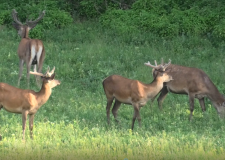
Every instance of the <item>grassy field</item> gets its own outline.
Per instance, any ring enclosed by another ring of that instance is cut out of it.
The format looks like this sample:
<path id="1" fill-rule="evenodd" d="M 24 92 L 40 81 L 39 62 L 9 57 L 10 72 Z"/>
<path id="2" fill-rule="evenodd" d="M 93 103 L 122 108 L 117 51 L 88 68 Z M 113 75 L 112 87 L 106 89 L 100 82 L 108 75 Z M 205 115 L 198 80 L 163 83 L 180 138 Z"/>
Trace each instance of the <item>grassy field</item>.
<path id="1" fill-rule="evenodd" d="M 49 159 L 111 159 L 120 160 L 153 159 L 225 159 L 225 121 L 218 118 L 216 111 L 207 98 L 206 103 L 207 111 L 203 114 L 197 101 L 195 103 L 194 117 L 192 121 L 188 122 L 189 112 L 188 96 L 169 94 L 163 103 L 163 111 L 158 110 L 157 101 L 149 103 L 141 109 L 142 125 L 140 129 L 136 121 L 133 132 L 130 130 L 133 113 L 133 107 L 123 104 L 119 110 L 118 117 L 120 121 L 119 126 L 115 123 L 111 114 L 111 126 L 107 126 L 106 115 L 106 100 L 102 86 L 102 80 L 112 74 L 118 74 L 131 79 L 137 79 L 145 83 L 150 83 L 153 79 L 150 68 L 143 64 L 148 61 L 153 62 L 162 58 L 166 61 L 170 58 L 173 64 L 177 64 L 200 68 L 206 72 L 221 92 L 225 94 L 224 65 L 225 61 L 224 57 L 225 43 L 221 42 L 215 43 L 212 39 L 196 37 L 187 37 L 183 36 L 172 39 L 162 39 L 148 33 L 124 34 L 103 29 L 97 24 L 87 22 L 75 24 L 69 28 L 52 31 L 46 31 L 44 41 L 46 56 L 43 72 L 49 67 L 55 66 L 56 79 L 61 80 L 61 85 L 54 88 L 51 96 L 47 103 L 40 108 L 35 116 L 34 123 L 34 140 L 29 139 L 29 126 L 26 130 L 26 141 L 22 141 L 22 120 L 21 115 L 9 113 L 4 110 L 0 110 L 0 133 L 3 138 L 0 142 L 0 159 Z M 0 51 L 1 55 L 0 68 L 0 80 L 16 87 L 18 78 L 18 67 L 19 61 L 16 52 L 20 40 L 15 30 L 0 26 Z M 20 87 L 26 89 L 26 71 L 25 66 Z M 36 85 L 34 76 L 31 75 L 31 89 L 38 91 L 39 89 Z"/>

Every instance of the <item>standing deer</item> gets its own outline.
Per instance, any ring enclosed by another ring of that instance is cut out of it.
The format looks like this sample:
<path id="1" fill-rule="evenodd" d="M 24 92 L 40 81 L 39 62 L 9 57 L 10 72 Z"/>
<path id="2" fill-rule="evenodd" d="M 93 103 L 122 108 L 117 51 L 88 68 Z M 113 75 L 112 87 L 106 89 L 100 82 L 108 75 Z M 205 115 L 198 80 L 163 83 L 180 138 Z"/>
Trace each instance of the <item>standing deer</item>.
<path id="1" fill-rule="evenodd" d="M 156 60 L 155 62 L 155 66 L 151 65 L 150 62 L 144 64 L 155 69 L 156 70 L 160 70 L 155 77 L 153 81 L 149 84 L 145 84 L 137 80 L 134 80 L 128 79 L 118 75 L 112 75 L 106 78 L 103 82 L 103 87 L 106 95 L 107 101 L 106 111 L 107 115 L 108 124 L 110 124 L 110 109 L 114 99 L 115 99 L 115 102 L 113 107 L 112 112 L 116 121 L 118 122 L 117 117 L 117 112 L 121 104 L 122 103 L 132 105 L 134 109 L 134 113 L 132 123 L 132 130 L 133 130 L 136 117 L 138 120 L 140 128 L 141 126 L 141 118 L 139 112 L 140 108 L 146 104 L 149 99 L 151 99 L 156 96 L 163 87 L 163 82 L 168 82 L 172 80 L 172 76 L 168 75 L 163 71 L 169 66 L 171 62 L 170 60 L 168 64 L 162 65 L 162 64 L 157 66 Z"/>
<path id="2" fill-rule="evenodd" d="M 46 103 L 50 96 L 53 88 L 62 83 L 58 80 L 54 79 L 55 75 L 54 73 L 55 67 L 53 68 L 51 72 L 49 72 L 49 66 L 48 69 L 46 73 L 44 74 L 36 72 L 29 72 L 32 74 L 39 76 L 41 76 L 43 83 L 42 81 L 42 86 L 40 92 L 36 92 L 32 90 L 25 90 L 17 88 L 5 83 L 0 83 L 0 109 L 3 108 L 9 112 L 22 114 L 22 123 L 23 135 L 23 139 L 25 139 L 25 131 L 26 125 L 27 115 L 30 115 L 29 120 L 30 137 L 32 138 L 33 124 L 34 116 L 39 108 L 44 104 Z"/>
<path id="3" fill-rule="evenodd" d="M 30 39 L 29 36 L 29 31 L 36 26 L 39 21 L 44 17 L 45 13 L 45 11 L 42 12 L 36 20 L 32 21 L 26 21 L 26 24 L 23 25 L 18 19 L 17 17 L 17 13 L 15 9 L 13 9 L 12 13 L 13 21 L 14 19 L 13 26 L 13 27 L 17 30 L 19 35 L 21 38 L 21 40 L 17 51 L 19 58 L 19 73 L 18 86 L 20 85 L 20 81 L 22 74 L 24 62 L 26 63 L 27 71 L 27 78 L 28 88 L 29 86 L 29 82 L 30 76 L 29 72 L 30 72 L 31 65 L 34 65 L 34 72 L 36 72 L 36 64 L 38 67 L 37 71 L 40 72 L 41 72 L 45 56 L 45 53 L 44 46 L 41 40 L 37 39 Z M 39 86 L 40 86 L 40 79 L 37 75 L 36 77 L 36 81 Z"/>
<path id="4" fill-rule="evenodd" d="M 220 94 L 218 90 L 211 80 L 210 79 L 205 72 L 197 68 L 194 68 L 177 65 L 171 64 L 171 65 L 167 67 L 165 72 L 169 75 L 173 77 L 173 81 L 166 82 L 163 87 L 157 100 L 159 108 L 162 110 L 162 105 L 163 101 L 168 93 L 169 92 L 171 92 L 177 94 L 185 94 L 189 96 L 190 114 L 189 120 L 191 120 L 193 115 L 194 105 L 194 98 L 198 99 L 203 112 L 206 110 L 205 107 L 204 98 L 207 97 L 209 98 L 216 109 L 218 114 L 222 117 L 225 115 L 225 98 Z M 155 70 L 153 67 L 153 77 L 156 77 L 158 73 L 161 70 Z M 163 63 L 163 58 L 162 60 L 162 65 Z M 153 99 L 154 100 L 155 96 Z"/>

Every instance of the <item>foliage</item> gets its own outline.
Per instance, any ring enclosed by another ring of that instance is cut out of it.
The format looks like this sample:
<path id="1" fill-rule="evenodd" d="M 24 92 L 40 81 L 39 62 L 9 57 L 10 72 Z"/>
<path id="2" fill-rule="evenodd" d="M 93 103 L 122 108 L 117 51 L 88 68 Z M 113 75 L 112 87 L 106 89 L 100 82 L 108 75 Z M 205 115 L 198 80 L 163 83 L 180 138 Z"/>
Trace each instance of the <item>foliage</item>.
<path id="1" fill-rule="evenodd" d="M 218 37 L 223 39 L 224 41 L 225 37 L 225 29 L 224 31 L 225 25 L 225 19 L 223 19 L 220 24 L 214 26 L 213 34 Z"/>
<path id="2" fill-rule="evenodd" d="M 222 31 L 223 25 L 221 25 L 225 18 L 225 14 L 224 9 L 225 3 L 220 1 L 214 2 L 206 0 L 204 2 L 200 1 L 191 1 L 193 0 L 183 2 L 174 0 L 163 1 L 153 0 L 148 1 L 146 0 L 137 0 L 132 4 L 132 8 L 128 11 L 127 10 L 109 9 L 103 14 L 100 17 L 100 21 L 104 27 L 115 29 L 119 32 L 122 31 L 127 30 L 127 33 L 134 32 L 138 30 L 149 31 L 162 37 L 171 37 L 184 34 L 189 35 L 205 35 L 214 33 L 213 36 L 221 38 L 224 37 L 224 33 Z"/>
<path id="3" fill-rule="evenodd" d="M 0 25 L 1 25 L 5 24 L 10 23 L 11 20 L 8 15 L 10 14 L 10 12 L 6 10 L 1 10 L 0 17 Z"/>
<path id="4" fill-rule="evenodd" d="M 90 0 L 85 0 L 87 1 L 82 1 L 80 2 L 79 11 L 80 16 L 90 18 L 97 17 L 101 14 L 100 10 L 103 10 L 102 7 L 100 9 L 99 6 L 104 6 L 103 3 L 104 5 L 104 1 L 99 1 L 101 0 L 96 1 Z"/>
<path id="5" fill-rule="evenodd" d="M 109 27 L 114 30 L 117 31 L 124 33 L 129 33 L 134 31 L 137 30 L 137 27 L 134 21 L 132 20 L 134 19 L 133 12 L 132 10 L 128 10 L 126 11 L 113 9 L 107 12 L 102 16 L 101 17 L 100 21 L 103 26 L 105 27 Z"/>
<path id="6" fill-rule="evenodd" d="M 213 1 L 209 0 L 198 1 L 190 0 L 183 1 L 175 0 L 125 0 L 121 1 L 117 0 L 79 0 L 75 1 L 71 0 L 64 0 L 60 1 L 52 0 L 39 1 L 29 0 L 24 0 L 20 2 L 15 0 L 9 1 L 1 0 L 0 9 L 1 9 L 0 18 L 0 24 L 11 26 L 11 12 L 14 7 L 18 10 L 21 20 L 25 21 L 28 15 L 33 19 L 37 17 L 39 12 L 45 9 L 46 11 L 46 15 L 42 22 L 39 24 L 40 26 L 32 30 L 31 37 L 46 39 L 44 31 L 47 29 L 60 28 L 69 26 L 74 21 L 88 19 L 99 19 L 100 22 L 104 27 L 109 28 L 121 34 L 131 34 L 131 32 L 136 32 L 143 31 L 158 35 L 161 37 L 170 38 L 179 35 L 199 35 L 203 36 L 210 35 L 216 38 L 224 40 L 225 34 L 223 31 L 223 22 L 225 18 L 225 2 L 218 0 Z"/>
<path id="7" fill-rule="evenodd" d="M 75 17 L 79 17 L 81 19 L 85 18 L 90 19 L 97 18 L 101 15 L 105 13 L 107 9 L 111 8 L 118 9 L 130 9 L 132 4 L 137 0 L 124 0 L 120 1 L 116 0 L 75 0 L 77 1 L 69 0 L 64 0 L 65 2 L 66 3 L 70 5 L 68 6 L 71 6 L 70 10 L 72 15 Z"/>

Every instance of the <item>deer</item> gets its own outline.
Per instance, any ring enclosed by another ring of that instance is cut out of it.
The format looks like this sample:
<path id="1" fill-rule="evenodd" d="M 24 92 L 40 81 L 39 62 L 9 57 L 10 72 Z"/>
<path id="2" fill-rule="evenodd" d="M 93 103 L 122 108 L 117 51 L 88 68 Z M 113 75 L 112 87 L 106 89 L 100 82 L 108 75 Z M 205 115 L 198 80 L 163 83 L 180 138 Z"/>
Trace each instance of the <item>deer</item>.
<path id="1" fill-rule="evenodd" d="M 150 84 L 146 84 L 140 81 L 126 78 L 119 75 L 112 75 L 104 79 L 102 83 L 103 85 L 104 91 L 107 99 L 106 112 L 108 124 L 110 124 L 110 109 L 113 102 L 115 100 L 112 110 L 112 113 L 116 122 L 120 122 L 117 119 L 117 112 L 121 104 L 121 103 L 131 105 L 133 106 L 134 112 L 131 129 L 133 130 L 134 126 L 135 120 L 138 119 L 139 127 L 141 127 L 141 119 L 139 111 L 141 107 L 143 107 L 148 101 L 149 100 L 156 96 L 163 87 L 163 83 L 166 82 L 173 80 L 173 77 L 164 72 L 165 69 L 171 64 L 171 60 L 169 60 L 168 64 L 163 64 L 157 65 L 157 63 L 155 60 L 155 66 L 153 65 L 148 61 L 148 63 L 144 63 L 145 65 L 153 68 L 156 70 L 160 70 L 157 74 L 154 79 Z"/>
<path id="2" fill-rule="evenodd" d="M 207 97 L 210 100 L 217 111 L 217 112 L 220 118 L 224 117 L 225 113 L 225 99 L 214 84 L 209 77 L 203 70 L 196 68 L 192 67 L 188 67 L 174 64 L 172 64 L 166 68 L 165 72 L 169 75 L 173 77 L 173 81 L 165 82 L 163 87 L 159 94 L 158 99 L 157 97 L 158 105 L 159 109 L 162 110 L 162 104 L 164 100 L 169 92 L 177 94 L 186 95 L 188 95 L 189 98 L 189 102 L 190 112 L 189 120 L 192 120 L 194 108 L 194 99 L 198 99 L 199 102 L 202 110 L 204 112 L 206 111 L 204 99 Z M 153 68 L 152 71 L 153 77 L 156 77 L 160 71 Z M 161 63 L 163 64 L 163 58 Z M 155 97 L 154 97 L 152 101 L 154 101 Z"/>
<path id="3" fill-rule="evenodd" d="M 55 67 L 49 72 L 50 68 L 48 66 L 48 71 L 44 74 L 37 72 L 31 72 L 30 70 L 30 74 L 33 74 L 41 77 L 42 81 L 42 86 L 39 92 L 36 92 L 32 90 L 27 89 L 23 89 L 17 88 L 6 83 L 0 83 L 0 111 L 2 107 L 3 108 L 7 111 L 13 113 L 22 114 L 22 123 L 23 135 L 22 139 L 25 140 L 25 134 L 27 115 L 29 115 L 29 120 L 30 138 L 33 139 L 33 125 L 34 117 L 39 108 L 47 102 L 52 92 L 52 88 L 56 87 L 56 86 L 60 85 L 61 81 L 54 79 L 55 75 L 54 71 Z"/>
<path id="4" fill-rule="evenodd" d="M 29 31 L 35 27 L 40 20 L 42 20 L 45 14 L 45 10 L 40 13 L 39 17 L 35 20 L 34 21 L 30 20 L 27 20 L 25 24 L 22 24 L 18 19 L 18 15 L 17 17 L 18 11 L 17 13 L 15 9 L 13 9 L 12 14 L 13 20 L 14 20 L 12 24 L 14 28 L 18 31 L 18 34 L 21 38 L 21 40 L 18 47 L 17 52 L 19 59 L 19 73 L 18 86 L 20 86 L 20 80 L 22 75 L 24 62 L 25 64 L 26 62 L 27 72 L 27 83 L 29 88 L 30 71 L 31 67 L 32 64 L 34 67 L 34 73 L 36 70 L 36 64 L 37 66 L 37 71 L 41 73 L 42 68 L 45 56 L 45 51 L 44 46 L 42 41 L 38 39 L 33 39 L 29 38 Z M 36 76 L 35 75 L 37 84 L 40 88 L 40 77 Z"/>

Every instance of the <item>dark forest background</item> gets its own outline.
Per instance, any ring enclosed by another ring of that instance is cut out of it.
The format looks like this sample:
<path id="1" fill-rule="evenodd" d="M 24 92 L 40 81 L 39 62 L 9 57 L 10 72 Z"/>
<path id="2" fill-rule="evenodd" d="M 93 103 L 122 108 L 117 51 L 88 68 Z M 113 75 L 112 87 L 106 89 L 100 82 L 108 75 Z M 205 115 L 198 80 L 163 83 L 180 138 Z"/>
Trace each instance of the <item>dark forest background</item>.
<path id="1" fill-rule="evenodd" d="M 30 36 L 33 37 L 44 38 L 44 30 L 56 28 L 62 28 L 80 21 L 85 21 L 89 20 L 99 22 L 102 26 L 123 34 L 139 32 L 150 32 L 158 36 L 168 38 L 180 35 L 198 35 L 220 41 L 225 39 L 225 1 L 221 0 L 198 0 L 200 1 L 192 0 L 187 0 L 183 1 L 177 0 L 59 0 L 61 1 L 55 0 L 0 0 L 0 25 L 7 25 L 11 27 L 12 19 L 11 15 L 12 9 L 16 9 L 19 14 L 19 19 L 24 22 L 28 16 L 31 20 L 32 19 L 38 16 L 39 12 L 46 9 L 46 15 L 42 22 L 34 29 Z"/>

